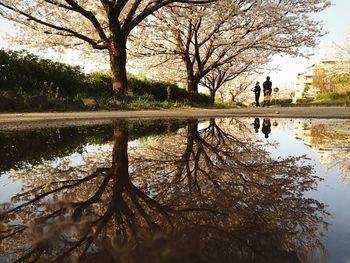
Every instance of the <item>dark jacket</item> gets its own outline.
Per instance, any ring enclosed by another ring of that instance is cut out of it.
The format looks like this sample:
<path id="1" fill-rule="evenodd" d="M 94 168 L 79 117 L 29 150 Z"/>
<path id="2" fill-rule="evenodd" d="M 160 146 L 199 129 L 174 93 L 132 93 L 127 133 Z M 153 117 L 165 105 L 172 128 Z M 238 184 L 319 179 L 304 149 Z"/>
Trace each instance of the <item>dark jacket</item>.
<path id="1" fill-rule="evenodd" d="M 272 82 L 268 80 L 267 80 L 263 83 L 263 87 L 264 91 L 269 90 L 267 91 L 272 91 Z"/>
<path id="2" fill-rule="evenodd" d="M 254 90 L 252 90 L 256 93 L 254 94 L 260 94 L 261 90 L 261 89 L 260 85 L 255 85 Z"/>

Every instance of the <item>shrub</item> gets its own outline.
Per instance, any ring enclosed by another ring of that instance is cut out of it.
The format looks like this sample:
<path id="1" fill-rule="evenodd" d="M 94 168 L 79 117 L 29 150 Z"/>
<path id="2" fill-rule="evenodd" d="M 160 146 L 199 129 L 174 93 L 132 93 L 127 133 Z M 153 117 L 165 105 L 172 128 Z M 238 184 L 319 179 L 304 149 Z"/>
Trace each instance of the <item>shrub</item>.
<path id="1" fill-rule="evenodd" d="M 345 105 L 343 104 L 348 105 L 350 104 L 350 91 L 346 91 L 348 92 L 335 93 L 319 95 L 317 96 L 315 101 L 312 103 L 321 104 Z"/>
<path id="2" fill-rule="evenodd" d="M 288 105 L 292 103 L 292 98 L 287 98 L 289 99 L 272 99 L 271 101 L 271 105 L 279 105 L 284 106 Z"/>
<path id="3" fill-rule="evenodd" d="M 28 100 L 34 96 L 44 96 L 52 101 L 51 105 L 60 109 L 66 107 L 58 98 L 67 99 L 65 98 L 73 99 L 92 98 L 100 100 L 106 100 L 106 105 L 116 96 L 112 88 L 112 80 L 110 72 L 107 71 L 84 74 L 80 67 L 70 65 L 48 59 L 44 59 L 24 51 L 6 51 L 0 49 L 0 92 L 11 91 Z M 129 94 L 122 102 L 135 102 L 134 106 L 140 108 L 144 105 L 150 106 L 150 102 L 165 102 L 165 101 L 189 103 L 190 99 L 189 93 L 175 84 L 163 81 L 159 81 L 147 79 L 140 79 L 130 74 L 128 76 Z M 200 93 L 195 99 L 195 103 L 202 105 L 212 105 L 210 97 Z M 170 104 L 164 103 L 165 107 L 169 107 Z M 30 105 L 31 108 L 36 105 Z"/>
<path id="4" fill-rule="evenodd" d="M 92 72 L 94 73 L 86 74 L 83 81 L 83 87 L 80 96 L 86 97 L 97 98 L 95 99 L 107 98 L 111 98 L 115 95 L 112 89 L 112 84 L 111 86 L 112 80 L 110 74 L 107 72 Z"/>
<path id="5" fill-rule="evenodd" d="M 154 100 L 162 102 L 168 100 L 168 89 L 170 89 L 170 100 L 175 101 L 184 101 L 185 99 L 189 99 L 189 95 L 187 91 L 178 87 L 177 85 L 172 83 L 147 79 L 139 79 L 133 75 L 129 75 L 128 79 L 128 83 L 130 91 L 135 95 L 142 95 L 149 94 L 153 96 Z"/>
<path id="6" fill-rule="evenodd" d="M 79 67 L 57 62 L 47 59 L 42 59 L 37 56 L 24 51 L 7 51 L 0 49 L 0 89 L 4 91 L 7 90 L 11 90 L 24 95 L 47 95 L 51 97 L 74 97 L 81 88 L 82 80 L 84 76 Z"/>
<path id="7" fill-rule="evenodd" d="M 302 99 L 297 99 L 296 102 L 297 104 L 301 103 L 300 104 L 304 103 L 308 103 L 313 101 L 313 99 L 309 98 L 300 98 Z"/>

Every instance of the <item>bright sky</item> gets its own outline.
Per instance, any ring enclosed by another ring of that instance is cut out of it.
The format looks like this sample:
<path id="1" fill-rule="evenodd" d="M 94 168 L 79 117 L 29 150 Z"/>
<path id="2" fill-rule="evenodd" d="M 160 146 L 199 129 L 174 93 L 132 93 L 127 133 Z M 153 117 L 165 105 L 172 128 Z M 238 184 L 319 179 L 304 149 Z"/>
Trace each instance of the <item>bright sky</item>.
<path id="1" fill-rule="evenodd" d="M 341 45 L 345 42 L 346 33 L 350 33 L 350 21 L 349 17 L 350 7 L 350 0 L 332 0 L 332 6 L 319 14 L 313 15 L 314 19 L 322 22 L 324 30 L 329 33 L 320 39 L 318 46 L 315 50 L 312 50 L 313 56 L 309 59 L 301 58 L 281 57 L 277 58 L 270 64 L 271 68 L 279 68 L 279 71 L 271 71 L 261 76 L 263 82 L 265 75 L 270 75 L 273 85 L 273 86 L 286 87 L 292 88 L 293 87 L 298 73 L 304 72 L 307 67 L 319 61 L 323 58 L 327 58 L 332 52 L 331 47 L 334 42 Z"/>
<path id="2" fill-rule="evenodd" d="M 274 71 L 267 72 L 262 76 L 260 82 L 264 81 L 266 74 L 270 76 L 274 86 L 284 87 L 286 86 L 292 88 L 297 74 L 304 71 L 309 66 L 319 61 L 330 53 L 330 48 L 332 43 L 343 44 L 345 40 L 345 35 L 350 32 L 350 21 L 349 17 L 350 7 L 350 0 L 332 0 L 332 6 L 323 12 L 313 16 L 317 20 L 322 21 L 325 31 L 330 32 L 320 39 L 318 48 L 312 51 L 314 55 L 309 59 L 300 58 L 282 57 L 277 58 L 270 64 L 271 68 L 278 68 L 279 71 L 274 70 Z M 13 34 L 14 28 L 9 22 L 0 17 L 0 48 L 11 48 L 10 44 L 5 42 L 3 38 L 5 34 Z M 51 54 L 50 57 L 64 59 L 69 63 L 71 61 L 77 61 L 76 58 L 65 58 L 60 55 L 55 55 Z"/>

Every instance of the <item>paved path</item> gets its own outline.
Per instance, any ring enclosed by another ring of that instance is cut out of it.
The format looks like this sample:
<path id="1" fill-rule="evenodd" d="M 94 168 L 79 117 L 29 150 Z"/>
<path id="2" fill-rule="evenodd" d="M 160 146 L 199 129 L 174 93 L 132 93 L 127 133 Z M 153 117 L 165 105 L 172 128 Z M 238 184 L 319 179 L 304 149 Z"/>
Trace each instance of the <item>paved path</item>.
<path id="1" fill-rule="evenodd" d="M 0 129 L 17 129 L 35 127 L 46 127 L 72 125 L 81 125 L 85 124 L 110 122 L 114 119 L 122 118 L 135 119 L 183 118 L 227 117 L 249 117 L 300 118 L 329 118 L 350 119 L 350 107 L 272 107 L 270 108 L 256 108 L 234 109 L 185 109 L 155 110 L 133 111 L 103 111 L 81 112 L 57 112 L 35 113 L 4 113 L 0 114 Z"/>

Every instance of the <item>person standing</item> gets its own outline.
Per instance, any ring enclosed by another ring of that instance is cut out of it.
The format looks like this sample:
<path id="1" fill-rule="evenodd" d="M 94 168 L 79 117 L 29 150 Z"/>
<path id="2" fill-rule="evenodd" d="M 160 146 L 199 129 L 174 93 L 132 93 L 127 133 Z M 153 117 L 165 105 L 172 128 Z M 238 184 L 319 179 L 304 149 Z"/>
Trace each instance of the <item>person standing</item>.
<path id="1" fill-rule="evenodd" d="M 260 83 L 258 82 L 256 82 L 256 84 L 253 90 L 253 91 L 255 94 L 255 105 L 256 107 L 260 107 L 259 100 L 260 95 L 261 91 Z"/>
<path id="2" fill-rule="evenodd" d="M 269 75 L 266 79 L 266 80 L 263 84 L 264 100 L 263 107 L 267 106 L 268 107 L 270 106 L 270 102 L 272 90 L 272 81 L 271 83 Z"/>

